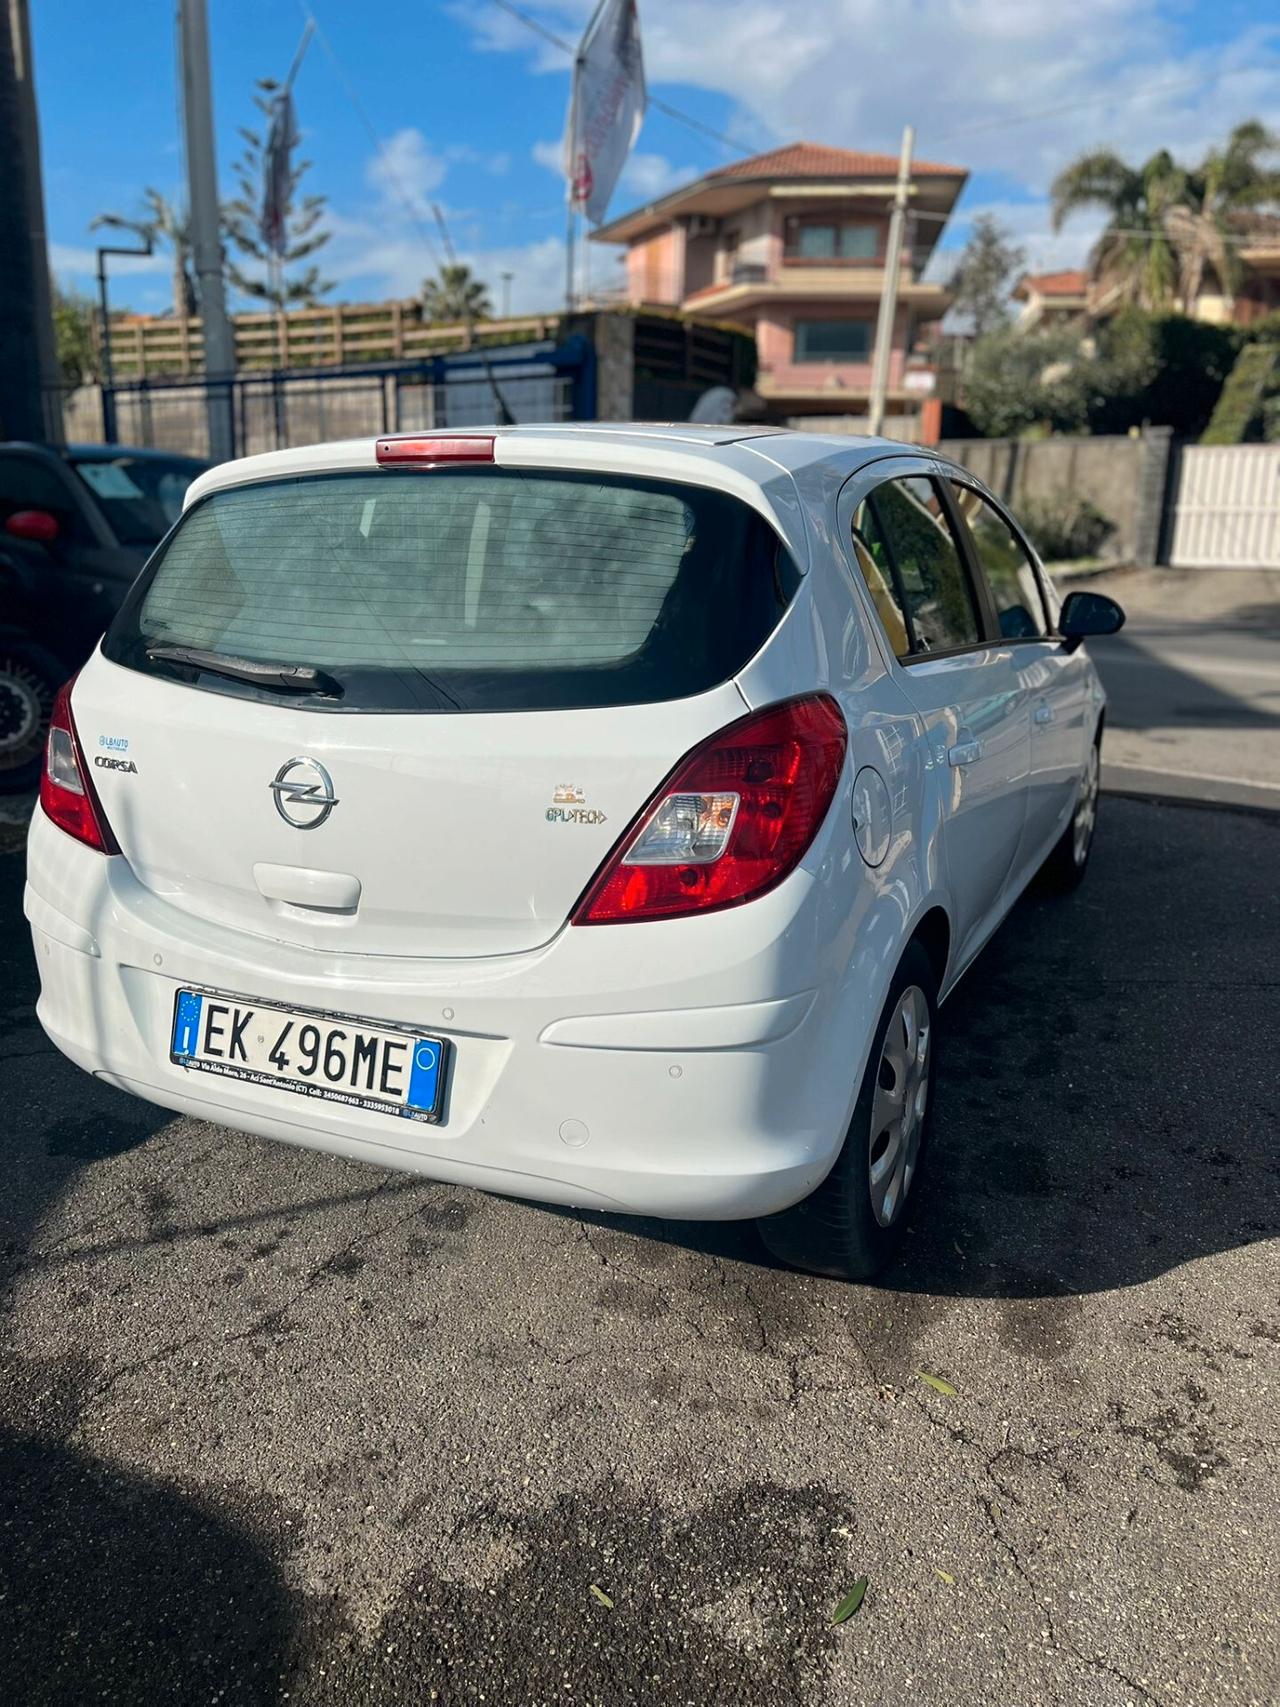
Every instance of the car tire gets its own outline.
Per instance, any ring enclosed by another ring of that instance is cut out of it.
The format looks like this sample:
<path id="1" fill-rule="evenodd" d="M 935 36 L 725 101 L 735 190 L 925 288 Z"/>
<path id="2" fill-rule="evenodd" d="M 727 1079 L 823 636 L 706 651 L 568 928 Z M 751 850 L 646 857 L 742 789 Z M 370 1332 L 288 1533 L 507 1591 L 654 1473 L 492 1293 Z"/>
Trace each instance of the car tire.
<path id="1" fill-rule="evenodd" d="M 69 673 L 55 656 L 20 633 L 0 633 L 0 794 L 24 793 L 38 786 L 54 697 Z"/>
<path id="2" fill-rule="evenodd" d="M 1040 874 L 1047 887 L 1060 893 L 1070 892 L 1080 884 L 1087 869 L 1095 835 L 1100 789 L 1101 746 L 1102 734 L 1100 729 L 1095 738 L 1077 802 L 1066 828 L 1043 864 Z"/>
<path id="3" fill-rule="evenodd" d="M 936 1054 L 937 990 L 933 965 L 921 945 L 913 942 L 906 950 L 891 983 L 869 1054 L 851 1121 L 836 1163 L 818 1189 L 795 1206 L 757 1222 L 765 1246 L 774 1257 L 797 1268 L 850 1281 L 868 1280 L 885 1268 L 898 1252 L 915 1199 L 931 1121 L 933 1065 Z M 884 1116 L 897 1108 L 900 1098 L 903 1116 L 886 1124 Z"/>

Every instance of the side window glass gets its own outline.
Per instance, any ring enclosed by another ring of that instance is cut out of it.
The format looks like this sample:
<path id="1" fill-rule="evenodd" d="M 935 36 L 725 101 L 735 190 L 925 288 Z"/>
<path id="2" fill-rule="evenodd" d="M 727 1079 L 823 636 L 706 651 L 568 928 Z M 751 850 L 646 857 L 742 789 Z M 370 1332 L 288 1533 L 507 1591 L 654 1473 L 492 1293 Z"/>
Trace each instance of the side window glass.
<path id="1" fill-rule="evenodd" d="M 973 489 L 951 481 L 951 491 L 972 537 L 975 551 L 992 596 L 1002 636 L 1013 640 L 1044 637 L 1049 631 L 1036 572 L 1024 548 L 1002 515 Z"/>
<path id="2" fill-rule="evenodd" d="M 913 654 L 947 651 L 978 644 L 981 630 L 966 571 L 937 486 L 926 476 L 916 476 L 887 481 L 874 492 L 872 502 L 889 551 L 903 599 Z"/>
<path id="3" fill-rule="evenodd" d="M 852 546 L 854 557 L 894 652 L 900 658 L 906 657 L 910 650 L 909 634 L 902 602 L 894 584 L 892 565 L 870 501 L 864 500 L 854 515 L 852 523 Z"/>

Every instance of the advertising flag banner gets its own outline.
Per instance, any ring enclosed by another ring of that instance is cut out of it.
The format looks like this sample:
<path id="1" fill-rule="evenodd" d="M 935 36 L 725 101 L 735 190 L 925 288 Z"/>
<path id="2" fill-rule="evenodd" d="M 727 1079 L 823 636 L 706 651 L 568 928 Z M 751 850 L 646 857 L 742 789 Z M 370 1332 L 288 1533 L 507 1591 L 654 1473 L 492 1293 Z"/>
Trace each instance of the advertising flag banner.
<path id="1" fill-rule="evenodd" d="M 571 205 L 585 212 L 592 224 L 600 224 L 627 158 L 639 135 L 647 100 L 636 0 L 602 0 L 585 32 L 576 58 L 565 145 L 565 170 Z"/>
<path id="2" fill-rule="evenodd" d="M 286 226 L 293 152 L 298 139 L 290 88 L 286 84 L 272 98 L 268 136 L 263 158 L 264 166 L 263 200 L 259 224 L 263 244 L 274 255 L 282 257 L 288 245 Z"/>

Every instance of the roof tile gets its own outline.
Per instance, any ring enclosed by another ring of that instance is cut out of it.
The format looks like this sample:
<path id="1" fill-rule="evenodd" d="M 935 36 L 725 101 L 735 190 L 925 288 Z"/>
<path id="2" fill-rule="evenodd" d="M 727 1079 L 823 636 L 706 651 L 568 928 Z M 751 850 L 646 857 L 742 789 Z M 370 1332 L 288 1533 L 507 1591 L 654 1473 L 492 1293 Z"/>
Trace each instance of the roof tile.
<path id="1" fill-rule="evenodd" d="M 796 142 L 728 165 L 709 174 L 710 178 L 761 177 L 892 177 L 897 175 L 898 157 L 893 155 L 846 149 L 804 142 Z M 913 175 L 965 175 L 966 168 L 915 159 L 912 165 Z"/>

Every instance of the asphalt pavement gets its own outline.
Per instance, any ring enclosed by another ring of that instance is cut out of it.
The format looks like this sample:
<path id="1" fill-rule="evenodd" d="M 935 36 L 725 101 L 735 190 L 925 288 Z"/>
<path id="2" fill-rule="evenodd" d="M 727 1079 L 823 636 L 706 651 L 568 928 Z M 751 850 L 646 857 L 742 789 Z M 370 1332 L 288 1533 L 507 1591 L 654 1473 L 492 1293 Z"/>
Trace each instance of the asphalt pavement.
<path id="1" fill-rule="evenodd" d="M 35 972 L 20 915 L 21 855 L 0 856 L 3 1195 L 0 1199 L 0 1699 L 7 1703 L 381 1703 L 765 1704 L 769 1707 L 1271 1707 L 1280 1692 L 1280 1162 L 1277 1158 L 1280 818 L 1108 798 L 1092 870 L 1075 898 L 1025 898 L 946 1009 L 934 1145 L 905 1259 L 876 1289 L 805 1277 L 772 1266 L 751 1229 L 634 1222 L 488 1198 L 262 1142 L 126 1099 L 56 1056 L 33 1019 Z M 832 1629 L 831 1609 L 858 1577 L 869 1583 L 857 1615 Z"/>

